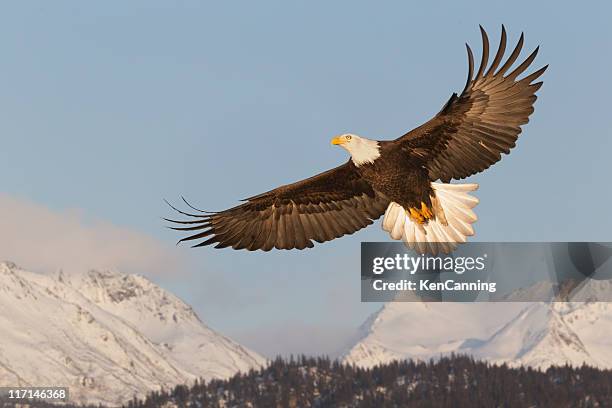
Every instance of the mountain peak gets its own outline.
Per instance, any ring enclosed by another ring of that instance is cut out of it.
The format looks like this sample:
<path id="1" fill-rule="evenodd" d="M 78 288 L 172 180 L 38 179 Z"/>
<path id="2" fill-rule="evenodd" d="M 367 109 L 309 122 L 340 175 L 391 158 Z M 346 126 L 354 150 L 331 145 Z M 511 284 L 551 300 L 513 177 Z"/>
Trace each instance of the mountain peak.
<path id="1" fill-rule="evenodd" d="M 612 368 L 612 340 L 604 334 L 612 331 L 612 306 L 605 302 L 572 302 L 494 303 L 430 303 L 426 305 L 413 302 L 398 302 L 392 305 L 385 305 L 381 310 L 374 314 L 360 327 L 358 339 L 344 356 L 346 362 L 368 367 L 398 359 L 428 360 L 452 353 L 467 354 L 479 359 L 512 365 L 525 365 L 544 369 L 552 365 L 588 365 L 603 368 Z M 597 281 L 588 284 L 574 291 L 574 295 L 588 300 L 593 291 L 610 289 L 610 282 Z"/>
<path id="2" fill-rule="evenodd" d="M 13 385 L 54 384 L 70 387 L 71 395 L 76 402 L 91 403 L 120 404 L 131 398 L 162 387 L 168 388 L 176 384 L 193 382 L 196 378 L 226 378 L 238 372 L 258 367 L 266 361 L 262 357 L 205 326 L 189 305 L 142 276 L 123 274 L 119 272 L 91 270 L 83 274 L 67 274 L 60 271 L 55 276 L 38 274 L 26 271 L 9 262 L 2 262 L 0 266 L 0 291 L 4 290 L 9 296 L 0 296 L 0 323 L 4 329 L 3 340 L 0 350 L 0 376 L 5 383 Z"/>

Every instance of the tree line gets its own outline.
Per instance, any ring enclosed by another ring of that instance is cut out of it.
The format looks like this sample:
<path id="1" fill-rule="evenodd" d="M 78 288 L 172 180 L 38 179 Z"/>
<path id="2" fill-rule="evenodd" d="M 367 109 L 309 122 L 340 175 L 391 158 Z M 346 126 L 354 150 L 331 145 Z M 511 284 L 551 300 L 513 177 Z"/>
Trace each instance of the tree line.
<path id="1" fill-rule="evenodd" d="M 125 408 L 187 407 L 280 407 L 458 407 L 502 407 L 506 408 L 541 407 L 612 407 L 612 371 L 587 367 L 556 366 L 543 371 L 525 367 L 512 368 L 506 365 L 495 365 L 468 357 L 451 355 L 434 361 L 420 362 L 410 360 L 396 361 L 371 368 L 360 368 L 323 357 L 276 358 L 263 368 L 237 374 L 226 380 L 197 381 L 191 385 L 178 385 L 171 389 L 151 392 L 144 399 L 134 399 L 124 404 Z M 51 407 L 41 403 L 32 403 L 30 407 Z M 83 408 L 69 403 L 66 408 Z"/>

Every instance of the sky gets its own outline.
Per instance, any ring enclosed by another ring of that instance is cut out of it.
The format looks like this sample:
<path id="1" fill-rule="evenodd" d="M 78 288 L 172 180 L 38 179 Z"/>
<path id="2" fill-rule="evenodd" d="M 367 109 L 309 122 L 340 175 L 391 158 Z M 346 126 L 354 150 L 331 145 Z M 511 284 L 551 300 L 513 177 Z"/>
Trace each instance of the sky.
<path id="1" fill-rule="evenodd" d="M 469 179 L 480 184 L 476 240 L 485 241 L 610 241 L 612 191 L 609 187 L 612 122 L 609 118 L 612 63 L 612 6 L 607 2 L 459 2 L 246 2 L 154 1 L 56 2 L 6 2 L 0 12 L 0 210 L 0 257 L 43 272 L 60 269 L 110 268 L 144 274 L 189 302 L 209 326 L 264 354 L 334 353 L 380 304 L 359 302 L 359 242 L 388 240 L 378 223 L 359 233 L 304 251 L 259 253 L 174 246 L 179 235 L 165 228 L 162 218 L 173 214 L 162 199 L 178 203 L 182 194 L 202 209 L 217 210 L 235 205 L 238 200 L 314 174 L 346 161 L 346 152 L 328 143 L 333 135 L 350 132 L 374 139 L 393 139 L 434 116 L 453 92 L 463 89 L 467 68 L 464 42 L 469 42 L 479 58 L 481 48 L 478 24 L 483 25 L 496 45 L 503 22 L 513 43 L 524 30 L 527 50 L 542 45 L 534 68 L 550 63 L 533 115 L 512 154 L 487 171 Z"/>

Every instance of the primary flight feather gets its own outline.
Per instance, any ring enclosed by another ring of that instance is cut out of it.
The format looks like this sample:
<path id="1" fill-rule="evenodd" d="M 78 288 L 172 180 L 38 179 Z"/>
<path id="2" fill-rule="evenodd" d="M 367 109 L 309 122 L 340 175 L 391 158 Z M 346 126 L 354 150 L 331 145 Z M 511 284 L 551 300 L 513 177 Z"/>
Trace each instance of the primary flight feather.
<path id="1" fill-rule="evenodd" d="M 438 114 L 426 123 L 395 140 L 383 141 L 370 140 L 353 134 L 343 134 L 332 139 L 332 144 L 343 147 L 352 156 L 347 163 L 307 179 L 248 198 L 243 204 L 220 212 L 186 212 L 177 210 L 190 220 L 167 220 L 180 225 L 173 229 L 192 233 L 179 242 L 199 240 L 194 247 L 216 244 L 216 248 L 231 247 L 235 249 L 262 250 L 311 248 L 314 241 L 322 243 L 362 229 L 384 214 L 382 226 L 394 240 L 402 240 L 410 247 L 422 253 L 448 253 L 474 233 L 472 224 L 478 219 L 472 209 L 479 201 L 469 193 L 477 189 L 478 184 L 449 184 L 452 179 L 459 180 L 484 170 L 501 159 L 501 153 L 509 154 L 534 108 L 535 94 L 543 82 L 535 82 L 546 70 L 546 66 L 519 79 L 535 59 L 538 47 L 521 63 L 511 70 L 522 49 L 524 38 L 522 34 L 510 56 L 504 60 L 507 38 L 505 29 L 502 25 L 501 41 L 493 60 L 489 66 L 489 42 L 485 30 L 480 26 L 483 45 L 482 59 L 475 75 L 473 54 L 468 44 L 468 78 L 461 95 L 453 94 Z"/>

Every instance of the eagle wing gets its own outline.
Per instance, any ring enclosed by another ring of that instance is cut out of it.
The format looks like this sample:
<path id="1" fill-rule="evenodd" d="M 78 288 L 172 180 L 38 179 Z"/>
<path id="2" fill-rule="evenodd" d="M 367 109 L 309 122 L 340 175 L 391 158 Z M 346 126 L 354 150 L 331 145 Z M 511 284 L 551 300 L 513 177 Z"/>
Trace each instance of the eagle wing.
<path id="1" fill-rule="evenodd" d="M 469 73 L 465 87 L 460 95 L 454 94 L 436 116 L 428 122 L 394 141 L 414 159 L 419 160 L 428 170 L 431 179 L 448 182 L 452 179 L 462 179 L 486 169 L 501 159 L 501 153 L 509 154 L 510 149 L 514 147 L 521 130 L 520 126 L 528 123 L 530 114 L 534 111 L 533 105 L 537 98 L 535 93 L 541 86 L 543 82 L 532 83 L 546 70 L 547 65 L 521 79 L 517 79 L 531 64 L 537 55 L 539 47 L 511 72 L 507 73 L 518 57 L 523 46 L 524 38 L 522 34 L 514 50 L 502 66 L 497 70 L 504 56 L 506 44 L 506 32 L 503 25 L 500 44 L 491 66 L 487 70 L 489 51 L 489 42 L 486 32 L 480 27 L 483 44 L 483 53 L 480 66 L 475 76 L 473 55 L 470 47 L 466 43 L 469 65 Z"/>
<path id="2" fill-rule="evenodd" d="M 312 240 L 321 243 L 352 233 L 369 225 L 383 214 L 390 200 L 373 190 L 370 184 L 359 176 L 353 163 L 350 161 L 345 164 L 312 177 L 295 183 L 286 185 L 244 200 L 245 203 L 224 211 L 216 212 L 206 212 L 199 210 L 198 215 L 176 210 L 194 219 L 178 221 L 166 219 L 171 222 L 190 225 L 170 228 L 182 231 L 199 231 L 194 234 L 180 240 L 179 242 L 202 239 L 195 247 L 216 244 L 215 248 L 231 247 L 235 249 L 261 250 L 268 251 L 273 248 L 286 249 L 313 247 Z"/>

